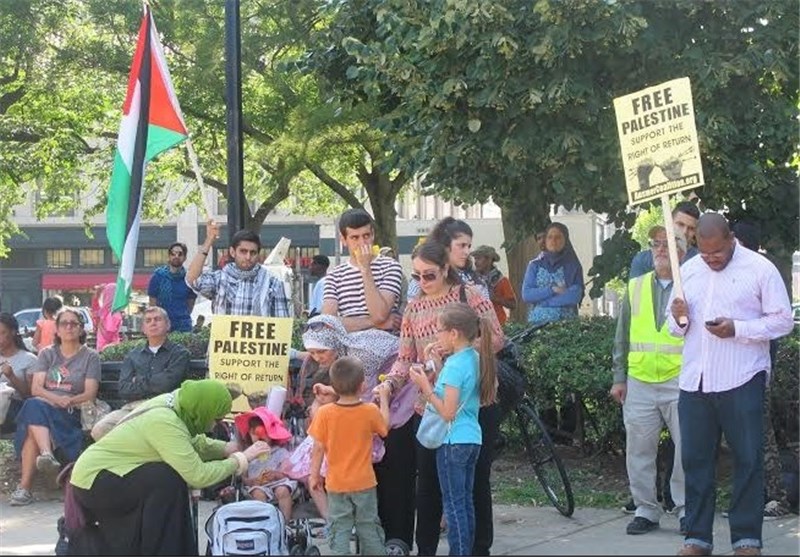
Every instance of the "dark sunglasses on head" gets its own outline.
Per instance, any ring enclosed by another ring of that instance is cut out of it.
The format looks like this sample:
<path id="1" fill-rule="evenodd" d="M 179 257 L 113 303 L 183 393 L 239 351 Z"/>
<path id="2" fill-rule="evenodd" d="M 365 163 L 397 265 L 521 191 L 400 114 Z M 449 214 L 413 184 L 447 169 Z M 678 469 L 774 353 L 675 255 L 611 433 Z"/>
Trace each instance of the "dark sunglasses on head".
<path id="1" fill-rule="evenodd" d="M 318 321 L 311 323 L 307 323 L 304 328 L 304 332 L 307 331 L 317 331 L 331 326 L 324 322 Z"/>
<path id="2" fill-rule="evenodd" d="M 430 272 L 420 273 L 413 272 L 409 275 L 412 279 L 418 282 L 430 282 L 434 280 L 438 277 L 438 273 L 434 272 Z"/>

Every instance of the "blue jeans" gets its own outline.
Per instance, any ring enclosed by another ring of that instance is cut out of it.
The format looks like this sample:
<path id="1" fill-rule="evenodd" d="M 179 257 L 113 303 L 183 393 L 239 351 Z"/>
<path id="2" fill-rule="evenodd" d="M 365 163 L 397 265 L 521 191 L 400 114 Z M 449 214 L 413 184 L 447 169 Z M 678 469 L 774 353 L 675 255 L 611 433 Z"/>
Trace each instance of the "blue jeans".
<path id="1" fill-rule="evenodd" d="M 471 555 L 475 533 L 475 513 L 473 499 L 473 488 L 475 476 L 475 470 L 480 450 L 480 444 L 444 444 L 436 450 L 436 460 L 443 505 L 447 521 L 447 532 L 450 555 Z"/>
<path id="2" fill-rule="evenodd" d="M 678 407 L 681 433 L 682 461 L 685 473 L 687 542 L 710 550 L 713 546 L 713 524 L 716 502 L 715 473 L 720 436 L 724 434 L 734 458 L 733 490 L 729 518 L 732 545 L 734 549 L 741 547 L 761 547 L 764 502 L 763 453 L 763 402 L 766 372 L 759 372 L 747 383 L 728 391 L 712 393 L 680 391 Z"/>

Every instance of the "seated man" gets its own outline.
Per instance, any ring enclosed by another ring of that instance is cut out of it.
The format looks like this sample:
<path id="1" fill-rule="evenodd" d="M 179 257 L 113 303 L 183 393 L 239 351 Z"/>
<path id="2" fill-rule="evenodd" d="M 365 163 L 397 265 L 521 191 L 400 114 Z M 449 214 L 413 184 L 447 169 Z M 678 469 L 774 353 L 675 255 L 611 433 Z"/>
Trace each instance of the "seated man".
<path id="1" fill-rule="evenodd" d="M 111 412 L 97 423 L 92 430 L 91 434 L 94 439 L 98 440 L 116 426 L 118 422 L 145 400 L 157 395 L 173 391 L 178 388 L 185 378 L 188 370 L 190 355 L 188 350 L 182 346 L 169 341 L 167 335 L 170 329 L 169 317 L 164 309 L 158 306 L 150 306 L 144 312 L 142 331 L 147 340 L 142 346 L 134 348 L 125 356 L 119 378 L 119 396 L 128 401 L 120 410 Z"/>

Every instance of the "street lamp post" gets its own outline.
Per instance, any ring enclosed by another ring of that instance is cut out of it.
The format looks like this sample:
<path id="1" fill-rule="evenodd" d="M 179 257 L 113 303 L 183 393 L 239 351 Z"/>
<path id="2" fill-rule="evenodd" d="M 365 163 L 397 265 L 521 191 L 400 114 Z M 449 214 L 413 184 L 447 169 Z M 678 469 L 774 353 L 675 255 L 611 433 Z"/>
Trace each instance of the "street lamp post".
<path id="1" fill-rule="evenodd" d="M 228 203 L 227 220 L 229 239 L 239 230 L 245 227 L 245 200 L 243 182 L 242 94 L 241 93 L 241 44 L 240 21 L 240 0 L 225 0 L 225 63 L 226 85 L 227 159 L 227 199 Z"/>

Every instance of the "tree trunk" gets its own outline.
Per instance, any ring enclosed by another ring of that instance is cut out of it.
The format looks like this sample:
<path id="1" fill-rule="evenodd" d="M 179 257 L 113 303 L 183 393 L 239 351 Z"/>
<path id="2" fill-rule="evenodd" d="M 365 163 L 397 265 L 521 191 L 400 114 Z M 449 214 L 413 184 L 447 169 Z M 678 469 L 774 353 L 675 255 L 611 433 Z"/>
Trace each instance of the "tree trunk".
<path id="1" fill-rule="evenodd" d="M 406 180 L 405 173 L 400 172 L 392 179 L 388 173 L 380 171 L 380 155 L 364 147 L 370 158 L 370 168 L 368 169 L 362 163 L 357 170 L 357 176 L 367 193 L 376 225 L 375 236 L 375 242 L 381 246 L 390 246 L 398 254 L 395 201 Z"/>
<path id="2" fill-rule="evenodd" d="M 381 194 L 389 188 L 379 186 L 376 188 L 367 188 L 367 190 L 376 226 L 375 235 L 375 243 L 382 247 L 390 245 L 397 254 L 397 229 L 396 222 L 397 214 L 394 203 L 397 195 Z M 385 180 L 389 181 L 388 176 L 382 175 L 378 175 L 377 181 Z"/>
<path id="3" fill-rule="evenodd" d="M 515 310 L 511 312 L 510 317 L 513 322 L 523 323 L 527 321 L 528 305 L 522 301 L 521 290 L 523 281 L 528 264 L 540 251 L 535 238 L 536 232 L 518 239 L 519 223 L 511 216 L 520 209 L 501 206 L 501 216 L 506 246 L 506 255 L 508 266 L 508 276 L 516 294 L 518 302 Z M 549 223 L 549 206 L 543 202 L 540 206 L 526 207 L 526 220 L 532 222 L 531 226 L 526 228 L 541 232 Z"/>

